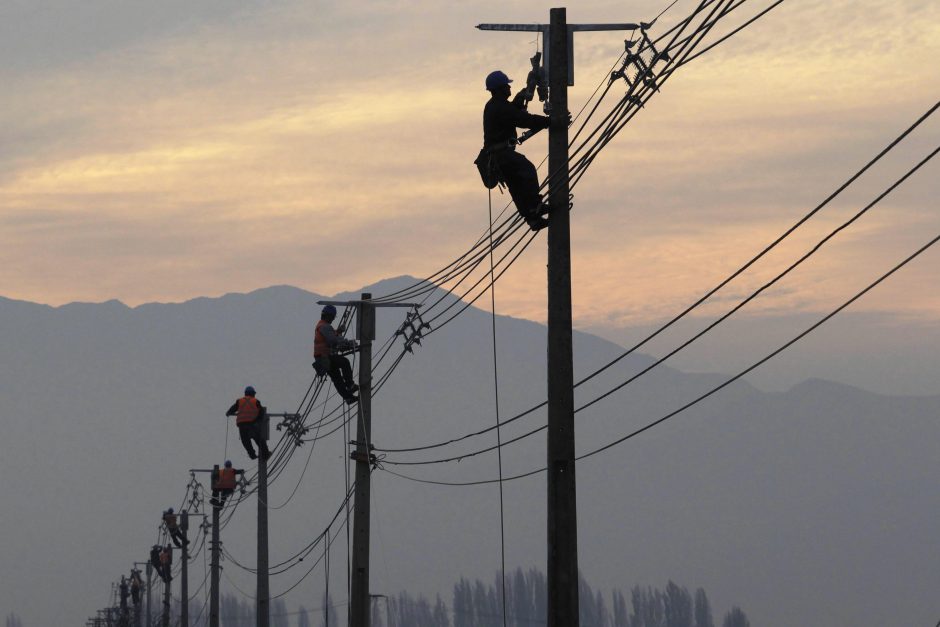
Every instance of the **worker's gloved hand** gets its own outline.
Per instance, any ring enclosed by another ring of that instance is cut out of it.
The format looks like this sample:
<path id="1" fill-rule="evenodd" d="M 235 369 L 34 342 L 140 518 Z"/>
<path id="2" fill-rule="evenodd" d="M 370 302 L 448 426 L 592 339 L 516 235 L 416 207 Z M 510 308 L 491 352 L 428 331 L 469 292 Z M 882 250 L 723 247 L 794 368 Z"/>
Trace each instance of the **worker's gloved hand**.
<path id="1" fill-rule="evenodd" d="M 566 112 L 565 117 L 557 116 L 552 116 L 551 124 L 556 128 L 566 128 L 570 126 L 572 122 L 572 116 L 570 112 Z"/>

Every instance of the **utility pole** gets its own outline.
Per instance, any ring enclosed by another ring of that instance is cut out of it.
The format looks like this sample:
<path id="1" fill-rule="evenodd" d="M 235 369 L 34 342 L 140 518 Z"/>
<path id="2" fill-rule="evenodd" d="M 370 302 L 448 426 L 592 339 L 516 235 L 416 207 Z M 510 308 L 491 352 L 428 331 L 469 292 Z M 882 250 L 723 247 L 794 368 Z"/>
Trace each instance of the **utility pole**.
<path id="1" fill-rule="evenodd" d="M 152 627 L 151 595 L 153 566 L 148 560 L 146 567 L 147 586 L 146 595 L 146 627 Z"/>
<path id="2" fill-rule="evenodd" d="M 171 593 L 172 569 L 172 549 L 168 545 L 166 549 L 169 553 L 170 558 L 164 566 L 165 570 L 164 591 L 162 622 L 162 627 L 170 627 Z"/>
<path id="3" fill-rule="evenodd" d="M 257 627 L 269 627 L 270 611 L 268 559 L 269 555 L 268 544 L 268 527 L 267 458 L 259 450 L 258 461 L 258 479 L 257 498 L 258 502 L 257 541 L 257 586 L 256 603 Z M 269 417 L 265 415 L 261 428 L 260 436 L 266 443 L 269 438 Z"/>
<path id="4" fill-rule="evenodd" d="M 637 30 L 638 24 L 567 24 L 566 8 L 552 8 L 549 25 L 517 24 L 482 24 L 477 27 L 482 30 L 515 31 L 537 31 L 542 33 L 549 80 L 549 150 L 548 303 L 547 372 L 548 402 L 547 469 L 547 614 L 549 627 L 577 627 L 579 622 L 574 412 L 572 337 L 571 260 L 570 240 L 568 142 L 567 118 L 568 114 L 567 89 L 574 77 L 573 36 L 575 31 Z"/>
<path id="5" fill-rule="evenodd" d="M 146 610 L 149 616 L 149 601 L 150 571 L 152 567 L 149 562 L 134 562 L 133 565 L 138 574 L 138 582 L 140 571 L 137 567 L 141 566 L 145 566 L 147 570 L 147 592 L 148 604 Z M 142 627 L 142 613 L 141 604 L 139 601 L 135 606 L 135 616 L 134 623 L 135 627 Z M 150 627 L 149 622 L 147 627 Z"/>
<path id="6" fill-rule="evenodd" d="M 348 615 L 348 627 L 369 627 L 371 622 L 371 603 L 369 591 L 370 551 L 370 515 L 371 469 L 373 459 L 371 437 L 372 432 L 371 409 L 372 383 L 372 344 L 375 338 L 376 307 L 418 307 L 412 303 L 373 303 L 370 293 L 362 293 L 360 301 L 317 301 L 321 305 L 355 306 L 357 313 L 357 338 L 359 345 L 359 400 L 357 410 L 357 426 L 356 447 L 350 456 L 356 462 L 354 500 L 352 576 Z M 419 335 L 421 327 L 413 327 Z"/>
<path id="7" fill-rule="evenodd" d="M 189 627 L 188 604 L 188 535 L 188 511 L 184 509 L 181 513 L 181 528 L 183 532 L 183 538 L 181 555 L 182 559 L 181 566 L 180 627 Z"/>
<path id="8" fill-rule="evenodd" d="M 219 595 L 220 573 L 219 557 L 220 551 L 220 520 L 221 504 L 217 498 L 214 498 L 212 504 L 212 525 L 211 548 L 210 583 L 210 600 L 209 627 L 219 627 Z M 214 468 L 218 469 L 218 465 Z"/>
<path id="9" fill-rule="evenodd" d="M 361 303 L 357 309 L 357 339 L 359 343 L 360 356 L 358 377 L 359 381 L 359 395 L 355 459 L 355 485 L 351 595 L 349 609 L 349 627 L 369 627 L 371 620 L 371 603 L 369 593 L 370 543 L 370 498 L 371 480 L 370 449 L 371 443 L 372 343 L 375 337 L 375 305 L 371 302 L 371 293 L 363 293 Z"/>

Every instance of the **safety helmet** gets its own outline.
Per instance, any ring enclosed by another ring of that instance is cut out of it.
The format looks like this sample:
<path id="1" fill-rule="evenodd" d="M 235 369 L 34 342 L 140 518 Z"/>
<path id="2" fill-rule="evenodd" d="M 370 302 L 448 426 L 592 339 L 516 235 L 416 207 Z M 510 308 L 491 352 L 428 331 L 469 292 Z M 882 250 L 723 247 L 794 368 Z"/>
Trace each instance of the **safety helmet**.
<path id="1" fill-rule="evenodd" d="M 337 311 L 335 305 L 328 304 L 323 307 L 321 314 L 321 318 L 335 318 Z"/>
<path id="2" fill-rule="evenodd" d="M 232 463 L 230 460 L 226 460 L 223 465 L 227 468 L 231 468 L 232 467 Z"/>
<path id="3" fill-rule="evenodd" d="M 497 70 L 488 74 L 485 80 L 486 89 L 490 91 L 509 84 L 513 82 L 504 72 Z"/>
<path id="4" fill-rule="evenodd" d="M 244 394 L 247 396 L 252 396 L 252 397 L 256 395 L 256 392 L 253 386 L 248 385 L 245 389 Z"/>
<path id="5" fill-rule="evenodd" d="M 172 507 L 171 507 L 167 509 L 165 513 L 169 514 L 173 514 L 174 511 Z"/>

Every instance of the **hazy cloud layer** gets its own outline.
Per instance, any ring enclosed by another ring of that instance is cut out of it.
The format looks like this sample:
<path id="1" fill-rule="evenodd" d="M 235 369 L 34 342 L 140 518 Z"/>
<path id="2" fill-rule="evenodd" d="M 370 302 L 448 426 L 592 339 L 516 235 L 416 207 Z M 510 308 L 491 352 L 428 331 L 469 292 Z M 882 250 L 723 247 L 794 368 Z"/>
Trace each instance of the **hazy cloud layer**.
<path id="1" fill-rule="evenodd" d="M 315 4 L 286 1 L 257 6 L 246 3 L 10 3 L 3 11 L 6 97 L 0 105 L 0 292 L 7 296 L 52 303 L 117 298 L 129 303 L 179 299 L 280 283 L 339 290 L 397 273 L 429 274 L 461 253 L 486 225 L 486 198 L 470 163 L 480 144 L 481 77 L 495 66 L 520 76 L 535 45 L 530 35 L 482 33 L 472 27 L 482 21 L 544 21 L 549 7 L 543 3 L 364 2 Z M 681 70 L 608 148 L 577 188 L 573 238 L 577 321 L 582 324 L 647 322 L 661 317 L 713 285 L 818 202 L 936 100 L 940 7 L 912 0 L 887 4 L 872 1 L 786 3 L 742 34 Z M 756 307 L 760 310 L 819 310 L 884 270 L 938 230 L 936 165 L 931 165 Z M 940 122 L 931 122 L 901 151 L 854 188 L 777 259 L 785 263 L 866 202 L 938 143 Z M 859 307 L 938 317 L 937 274 L 937 254 L 933 252 Z M 512 314 L 542 319 L 544 255 L 540 241 L 504 279 L 499 307 Z M 577 84 L 570 94 L 576 111 L 622 49 L 619 34 L 580 34 L 576 39 Z M 569 10 L 569 21 L 628 21 L 653 17 L 661 3 L 587 2 Z M 524 148 L 536 162 L 544 154 L 545 140 L 539 137 Z M 682 1 L 662 19 L 672 24 L 692 3 Z M 767 267 L 742 283 L 755 284 L 773 268 Z"/>

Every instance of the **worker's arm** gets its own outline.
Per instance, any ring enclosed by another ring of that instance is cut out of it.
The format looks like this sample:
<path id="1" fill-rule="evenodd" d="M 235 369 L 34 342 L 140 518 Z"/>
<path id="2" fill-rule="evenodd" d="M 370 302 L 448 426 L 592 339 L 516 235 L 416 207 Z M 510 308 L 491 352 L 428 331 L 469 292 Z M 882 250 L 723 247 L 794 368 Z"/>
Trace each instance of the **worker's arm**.
<path id="1" fill-rule="evenodd" d="M 528 113 L 521 105 L 521 101 L 518 103 L 514 101 L 511 103 L 504 103 L 501 113 L 507 117 L 517 128 L 536 129 L 544 129 L 549 127 L 550 120 L 548 116 L 532 114 Z"/>
<path id="2" fill-rule="evenodd" d="M 236 401 L 228 410 L 225 415 L 228 416 L 232 416 L 236 415 L 238 407 L 238 401 Z"/>

